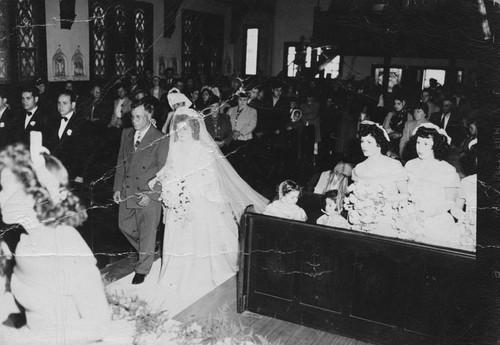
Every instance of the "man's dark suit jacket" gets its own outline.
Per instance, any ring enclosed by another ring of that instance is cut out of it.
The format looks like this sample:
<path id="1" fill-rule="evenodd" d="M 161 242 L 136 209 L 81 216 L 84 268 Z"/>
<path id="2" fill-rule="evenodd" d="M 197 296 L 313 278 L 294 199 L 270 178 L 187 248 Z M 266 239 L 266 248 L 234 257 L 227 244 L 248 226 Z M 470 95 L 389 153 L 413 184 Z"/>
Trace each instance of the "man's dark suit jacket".
<path id="1" fill-rule="evenodd" d="M 58 134 L 60 126 L 61 117 L 55 118 L 51 121 L 44 134 L 44 146 L 48 148 L 52 154 L 60 160 L 66 168 L 68 172 L 71 181 L 76 177 L 85 177 L 88 164 L 89 156 L 95 144 L 95 140 L 91 140 L 92 136 L 90 124 L 84 117 L 75 112 L 69 121 L 60 139 Z"/>
<path id="2" fill-rule="evenodd" d="M 452 111 L 446 128 L 445 130 L 452 140 L 451 144 L 455 146 L 459 145 L 464 139 L 466 135 L 466 132 L 462 122 L 462 118 Z M 430 115 L 429 121 L 440 127 L 441 127 L 441 118 L 443 114 L 442 112 L 437 112 Z"/>
<path id="3" fill-rule="evenodd" d="M 7 145 L 12 144 L 17 140 L 14 136 L 16 115 L 10 108 L 6 108 L 4 112 L 0 118 L 0 149 Z"/>
<path id="4" fill-rule="evenodd" d="M 17 114 L 15 115 L 11 124 L 12 132 L 12 142 L 22 142 L 26 144 L 29 144 L 31 131 L 38 131 L 44 133 L 46 129 L 47 125 L 46 121 L 47 117 L 46 114 L 43 114 L 43 111 L 39 106 L 34 114 L 33 114 L 27 127 L 25 128 L 26 111 L 22 110 Z"/>
<path id="5" fill-rule="evenodd" d="M 123 130 L 115 174 L 113 191 L 121 191 L 121 200 L 126 200 L 126 208 L 144 208 L 137 204 L 138 199 L 134 195 L 139 192 L 146 192 L 154 202 L 150 206 L 157 204 L 160 193 L 149 188 L 148 183 L 165 164 L 169 147 L 169 136 L 164 134 L 151 125 L 146 134 L 135 151 L 134 147 L 134 136 L 135 132 L 134 128 L 127 128 Z"/>
<path id="6" fill-rule="evenodd" d="M 258 114 L 257 131 L 262 130 L 267 135 L 271 135 L 277 130 L 283 132 L 285 128 L 289 118 L 289 111 L 290 103 L 288 99 L 283 96 L 281 96 L 278 100 L 274 106 L 273 103 L 273 96 L 265 100 L 262 106 L 262 112 L 259 108 Z"/>
<path id="7" fill-rule="evenodd" d="M 106 126 L 110 122 L 113 111 L 113 103 L 103 98 L 98 99 L 94 104 L 94 98 L 90 97 L 82 100 L 78 107 L 77 112 L 85 118 L 91 121 L 91 114 L 92 116 L 92 122 L 101 125 Z M 94 107 L 94 110 L 92 114 L 92 107 Z"/>

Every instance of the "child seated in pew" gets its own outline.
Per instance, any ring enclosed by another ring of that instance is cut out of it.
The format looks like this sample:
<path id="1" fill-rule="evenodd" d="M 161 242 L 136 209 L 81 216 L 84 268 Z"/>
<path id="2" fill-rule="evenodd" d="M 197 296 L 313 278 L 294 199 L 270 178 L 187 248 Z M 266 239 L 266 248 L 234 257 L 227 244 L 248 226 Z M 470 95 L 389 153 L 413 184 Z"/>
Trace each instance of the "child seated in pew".
<path id="1" fill-rule="evenodd" d="M 284 180 L 277 188 L 278 195 L 273 202 L 267 205 L 263 213 L 263 214 L 292 220 L 303 221 L 307 221 L 307 216 L 304 210 L 296 204 L 301 193 L 301 189 L 294 181 L 288 180 Z"/>
<path id="2" fill-rule="evenodd" d="M 326 213 L 317 219 L 316 223 L 320 225 L 324 225 L 334 227 L 345 228 L 350 229 L 350 225 L 346 219 L 340 214 L 342 207 L 343 199 L 342 195 L 335 190 L 330 190 L 324 194 L 323 199 L 323 208 L 322 212 Z"/>

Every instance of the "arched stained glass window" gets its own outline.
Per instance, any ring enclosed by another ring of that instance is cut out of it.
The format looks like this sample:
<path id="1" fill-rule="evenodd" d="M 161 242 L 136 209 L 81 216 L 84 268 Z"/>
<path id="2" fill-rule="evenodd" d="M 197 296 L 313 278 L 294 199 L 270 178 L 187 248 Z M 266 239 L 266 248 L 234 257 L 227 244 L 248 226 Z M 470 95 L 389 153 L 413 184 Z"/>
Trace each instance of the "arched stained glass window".
<path id="1" fill-rule="evenodd" d="M 106 49 L 105 26 L 105 12 L 103 8 L 100 4 L 96 4 L 93 9 L 92 18 L 92 33 L 94 56 L 93 62 L 94 66 L 94 74 L 99 77 L 104 78 L 106 71 L 105 67 Z"/>
<path id="2" fill-rule="evenodd" d="M 117 76 L 121 76 L 125 74 L 127 68 L 126 63 L 126 59 L 125 48 L 124 43 L 126 39 L 125 35 L 126 33 L 126 17 L 125 8 L 121 5 L 117 5 L 115 8 L 115 24 L 117 29 L 118 37 L 117 37 L 119 42 L 118 47 L 119 47 L 118 51 L 114 54 L 115 58 L 115 72 Z"/>
<path id="3" fill-rule="evenodd" d="M 35 35 L 33 25 L 33 4 L 32 0 L 17 0 L 16 22 L 17 32 L 17 45 L 18 61 L 19 75 L 21 80 L 31 79 L 36 75 L 36 48 Z"/>
<path id="4" fill-rule="evenodd" d="M 8 53 L 9 43 L 7 39 L 0 39 L 0 81 L 8 81 Z M 7 2 L 3 1 L 4 2 L 0 2 L 0 37 L 8 37 L 8 29 L 9 25 L 7 9 Z"/>
<path id="5" fill-rule="evenodd" d="M 145 32 L 144 11 L 142 10 L 136 10 L 135 13 L 135 55 L 136 57 L 135 62 L 135 66 L 138 73 L 142 73 L 144 69 L 145 40 Z"/>

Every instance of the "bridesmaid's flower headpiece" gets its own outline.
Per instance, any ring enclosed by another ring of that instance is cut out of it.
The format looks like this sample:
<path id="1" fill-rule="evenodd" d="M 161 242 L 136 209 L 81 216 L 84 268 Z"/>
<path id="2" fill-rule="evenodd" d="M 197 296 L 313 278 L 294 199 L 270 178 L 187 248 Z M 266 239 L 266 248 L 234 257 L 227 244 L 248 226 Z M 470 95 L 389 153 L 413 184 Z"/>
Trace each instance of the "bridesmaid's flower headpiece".
<path id="1" fill-rule="evenodd" d="M 432 123 L 428 122 L 429 123 L 423 123 L 416 127 L 412 133 L 412 135 L 415 135 L 420 127 L 423 127 L 431 129 L 435 129 L 439 134 L 445 136 L 448 144 L 449 145 L 450 145 L 452 140 L 444 129 Z"/>
<path id="2" fill-rule="evenodd" d="M 384 136 L 388 142 L 390 142 L 390 138 L 386 130 L 379 124 L 375 122 L 369 120 L 365 120 L 361 122 L 361 125 L 374 125 L 378 128 L 383 132 Z"/>

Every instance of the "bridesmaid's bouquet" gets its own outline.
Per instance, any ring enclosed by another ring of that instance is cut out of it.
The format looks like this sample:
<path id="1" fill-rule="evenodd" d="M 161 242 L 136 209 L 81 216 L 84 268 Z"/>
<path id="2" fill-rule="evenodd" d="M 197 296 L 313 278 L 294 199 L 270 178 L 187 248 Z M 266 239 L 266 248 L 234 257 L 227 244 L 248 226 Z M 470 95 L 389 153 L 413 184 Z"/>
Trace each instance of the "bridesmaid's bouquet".
<path id="1" fill-rule="evenodd" d="M 363 183 L 357 182 L 348 186 L 348 196 L 344 202 L 344 207 L 348 212 L 348 219 L 351 224 L 361 226 L 362 230 L 369 224 L 378 223 L 387 212 L 384 193 L 384 187 L 379 183 Z"/>

